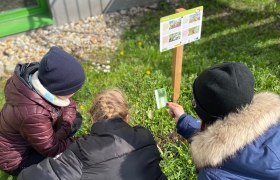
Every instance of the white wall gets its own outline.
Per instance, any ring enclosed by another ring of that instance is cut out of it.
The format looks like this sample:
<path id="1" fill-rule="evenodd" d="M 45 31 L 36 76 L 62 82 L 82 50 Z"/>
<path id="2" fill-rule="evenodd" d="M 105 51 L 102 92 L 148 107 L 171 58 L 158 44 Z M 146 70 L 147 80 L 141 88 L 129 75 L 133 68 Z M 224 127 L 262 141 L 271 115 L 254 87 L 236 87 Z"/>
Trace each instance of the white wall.
<path id="1" fill-rule="evenodd" d="M 158 0 L 48 0 L 49 2 L 49 6 L 54 19 L 55 25 L 60 25 L 71 22 L 74 22 L 84 18 L 96 15 L 103 13 L 117 11 L 117 10 L 126 9 L 135 6 L 145 6 L 160 1 Z"/>

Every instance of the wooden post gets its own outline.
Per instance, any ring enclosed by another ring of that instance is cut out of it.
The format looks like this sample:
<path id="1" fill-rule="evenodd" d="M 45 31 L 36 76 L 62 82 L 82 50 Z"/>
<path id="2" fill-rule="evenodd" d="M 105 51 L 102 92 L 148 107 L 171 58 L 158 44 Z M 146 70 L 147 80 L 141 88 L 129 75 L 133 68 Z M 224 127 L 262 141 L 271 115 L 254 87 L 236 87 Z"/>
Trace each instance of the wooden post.
<path id="1" fill-rule="evenodd" d="M 183 45 L 182 45 L 173 49 L 173 59 L 172 76 L 172 80 L 173 92 L 173 96 L 172 100 L 173 102 L 177 102 L 179 98 L 180 94 L 180 90 L 181 76 L 182 65 L 183 55 Z M 184 8 L 178 8 L 180 9 L 176 9 L 176 13 L 177 13 L 181 12 L 185 10 Z"/>

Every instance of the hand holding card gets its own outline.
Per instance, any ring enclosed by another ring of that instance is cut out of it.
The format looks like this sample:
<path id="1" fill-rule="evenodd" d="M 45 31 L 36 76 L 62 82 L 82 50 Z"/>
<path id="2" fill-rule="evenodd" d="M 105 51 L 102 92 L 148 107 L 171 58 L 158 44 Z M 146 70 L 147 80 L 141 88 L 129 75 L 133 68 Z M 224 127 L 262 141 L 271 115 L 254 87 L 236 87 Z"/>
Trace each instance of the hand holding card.
<path id="1" fill-rule="evenodd" d="M 171 117 L 175 119 L 176 123 L 181 116 L 182 115 L 185 113 L 183 107 L 180 105 L 176 103 L 170 102 L 168 102 L 167 105 L 169 109 L 169 113 Z"/>

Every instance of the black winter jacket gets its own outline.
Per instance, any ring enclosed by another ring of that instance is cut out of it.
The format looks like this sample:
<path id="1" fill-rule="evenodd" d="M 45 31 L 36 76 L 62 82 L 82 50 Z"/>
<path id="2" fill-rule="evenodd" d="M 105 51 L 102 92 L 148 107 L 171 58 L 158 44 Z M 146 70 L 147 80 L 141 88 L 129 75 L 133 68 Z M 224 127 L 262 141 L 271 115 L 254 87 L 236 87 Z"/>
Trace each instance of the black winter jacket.
<path id="1" fill-rule="evenodd" d="M 140 126 L 134 127 L 130 126 L 120 118 L 114 118 L 93 124 L 90 135 L 86 137 L 80 138 L 74 143 L 63 153 L 58 158 L 48 158 L 37 165 L 24 169 L 18 177 L 19 180 L 29 180 L 33 179 L 48 180 L 52 179 L 57 180 L 84 180 L 88 179 L 95 180 L 163 180 L 167 179 L 161 170 L 159 164 L 161 158 L 152 134 L 145 128 Z"/>

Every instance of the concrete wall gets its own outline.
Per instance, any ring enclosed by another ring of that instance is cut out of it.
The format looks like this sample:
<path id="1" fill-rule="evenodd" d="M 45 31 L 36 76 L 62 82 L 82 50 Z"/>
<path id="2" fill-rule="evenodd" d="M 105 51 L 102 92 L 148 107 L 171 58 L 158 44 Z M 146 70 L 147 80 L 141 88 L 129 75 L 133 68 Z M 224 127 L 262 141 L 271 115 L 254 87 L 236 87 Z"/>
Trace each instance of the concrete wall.
<path id="1" fill-rule="evenodd" d="M 48 0 L 51 12 L 56 25 L 60 25 L 71 22 L 74 22 L 84 18 L 100 14 L 102 13 L 111 12 L 123 9 L 127 9 L 131 7 L 138 6 L 146 6 L 154 3 L 160 1 L 158 0 Z"/>

